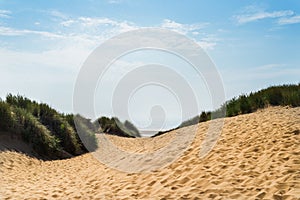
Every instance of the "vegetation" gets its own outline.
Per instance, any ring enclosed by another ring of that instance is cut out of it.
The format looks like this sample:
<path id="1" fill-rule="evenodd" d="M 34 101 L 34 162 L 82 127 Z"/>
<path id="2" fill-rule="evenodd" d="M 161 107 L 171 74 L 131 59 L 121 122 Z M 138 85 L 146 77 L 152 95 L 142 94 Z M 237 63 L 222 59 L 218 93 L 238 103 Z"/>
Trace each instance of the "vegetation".
<path id="1" fill-rule="evenodd" d="M 46 104 L 40 104 L 25 97 L 19 95 L 15 96 L 8 94 L 5 102 L 1 100 L 0 105 L 0 130 L 17 133 L 21 135 L 24 141 L 30 144 L 37 153 L 48 158 L 54 159 L 59 158 L 63 158 L 84 153 L 86 150 L 75 131 L 74 127 L 68 122 L 69 118 L 53 109 Z M 87 136 L 92 140 L 96 141 L 94 134 Z"/>
<path id="2" fill-rule="evenodd" d="M 252 113 L 259 109 L 265 108 L 269 106 L 288 106 L 295 107 L 300 106 L 300 84 L 296 85 L 292 85 L 272 86 L 257 92 L 251 93 L 248 95 L 241 95 L 228 101 L 219 109 L 215 111 L 211 112 L 202 112 L 201 114 L 194 117 L 188 120 L 183 122 L 180 126 L 172 130 L 196 124 L 200 122 L 204 122 L 209 120 L 218 118 L 223 116 L 230 117 L 242 114 Z M 170 130 L 166 131 L 160 132 L 153 136 L 154 137 L 165 133 L 171 131 Z M 226 109 L 226 115 L 224 114 Z"/>
<path id="3" fill-rule="evenodd" d="M 49 129 L 48 129 L 42 124 L 31 114 L 27 112 L 24 109 L 16 107 L 12 107 L 13 119 L 14 117 L 13 124 L 11 124 L 11 126 L 14 130 L 16 133 L 20 133 L 25 141 L 31 144 L 34 150 L 41 155 L 45 155 L 48 157 L 53 158 L 57 157 L 57 156 L 63 149 L 60 145 L 61 140 L 60 142 L 59 138 L 54 135 L 52 135 Z"/>
<path id="4" fill-rule="evenodd" d="M 207 112 L 203 111 L 201 114 L 194 117 L 186 121 L 182 122 L 180 126 L 179 127 L 179 128 L 182 127 L 188 126 L 196 124 L 200 122 L 204 122 L 210 120 L 211 118 L 211 112 Z"/>
<path id="5" fill-rule="evenodd" d="M 11 114 L 11 110 L 8 104 L 4 102 L 1 99 L 0 102 L 0 130 L 2 130 L 7 131 L 13 123 L 13 120 Z"/>
<path id="6" fill-rule="evenodd" d="M 106 117 L 101 117 L 94 122 L 79 115 L 68 114 L 66 115 L 58 112 L 46 104 L 38 103 L 20 95 L 15 96 L 8 94 L 6 101 L 0 100 L 0 130 L 10 132 L 18 133 L 22 136 L 23 140 L 29 143 L 37 153 L 53 159 L 82 154 L 82 153 L 95 150 L 97 147 L 97 142 L 95 133 L 100 132 L 126 137 L 140 137 L 139 131 L 133 124 L 128 121 L 122 123 L 118 118 L 114 117 L 110 118 Z M 227 117 L 237 116 L 235 115 L 250 113 L 269 106 L 291 106 L 293 107 L 300 106 L 300 84 L 296 85 L 290 85 L 274 86 L 246 95 L 241 95 L 228 101 L 218 110 L 211 112 L 204 112 L 184 122 L 175 129 L 196 124 L 198 123 L 225 116 L 225 109 Z M 157 133 L 155 136 L 160 135 L 168 131 Z M 80 136 L 76 133 L 75 129 L 79 132 Z"/>
<path id="7" fill-rule="evenodd" d="M 95 123 L 94 122 L 95 126 L 99 126 L 99 128 L 101 128 L 104 133 L 107 133 L 124 137 L 140 137 L 140 134 L 138 130 L 131 122 L 127 121 L 127 120 L 123 123 L 117 118 L 115 117 L 111 118 L 105 117 L 100 117 Z"/>
<path id="8" fill-rule="evenodd" d="M 227 116 L 229 117 L 253 112 L 259 109 L 264 108 L 270 106 L 290 106 L 295 107 L 300 106 L 300 84 L 296 85 L 291 85 L 273 86 L 266 89 L 261 90 L 257 92 L 251 93 L 248 95 L 242 95 L 237 98 L 234 98 L 226 103 Z"/>
<path id="9" fill-rule="evenodd" d="M 122 122 L 117 118 L 111 118 L 111 119 L 104 117 L 100 118 L 93 123 L 89 120 L 79 115 L 68 114 L 66 115 L 58 112 L 45 103 L 38 103 L 20 95 L 15 96 L 8 94 L 5 101 L 0 100 L 0 130 L 20 134 L 25 142 L 29 143 L 36 152 L 41 155 L 52 159 L 63 158 L 81 154 L 86 152 L 95 150 L 97 147 L 97 140 L 95 134 L 103 129 L 105 133 L 126 137 L 140 137 L 139 131 L 133 124 L 128 121 Z"/>

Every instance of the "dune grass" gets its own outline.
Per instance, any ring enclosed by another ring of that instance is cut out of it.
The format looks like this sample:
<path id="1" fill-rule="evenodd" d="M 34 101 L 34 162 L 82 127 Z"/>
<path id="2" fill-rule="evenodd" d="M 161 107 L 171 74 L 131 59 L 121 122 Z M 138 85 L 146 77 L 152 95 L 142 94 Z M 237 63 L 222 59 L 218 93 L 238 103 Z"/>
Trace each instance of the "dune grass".
<path id="1" fill-rule="evenodd" d="M 260 90 L 256 92 L 252 92 L 247 95 L 244 94 L 234 98 L 224 103 L 218 110 L 214 111 L 204 111 L 200 114 L 194 117 L 183 122 L 177 127 L 171 130 L 179 129 L 179 128 L 197 124 L 197 123 L 204 122 L 209 120 L 218 118 L 221 116 L 231 117 L 243 114 L 251 113 L 256 111 L 259 109 L 265 108 L 269 106 L 288 106 L 295 107 L 300 106 L 300 83 L 298 84 L 293 84 L 276 86 L 272 86 L 265 89 Z M 170 130 L 166 131 L 162 131 L 151 137 L 155 137 L 170 131 Z"/>

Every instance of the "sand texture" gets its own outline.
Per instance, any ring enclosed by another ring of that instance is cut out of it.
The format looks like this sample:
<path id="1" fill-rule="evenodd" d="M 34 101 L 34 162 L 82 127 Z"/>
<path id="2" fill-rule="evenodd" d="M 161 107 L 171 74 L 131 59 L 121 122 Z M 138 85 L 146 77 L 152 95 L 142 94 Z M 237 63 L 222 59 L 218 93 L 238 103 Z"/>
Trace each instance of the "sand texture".
<path id="1" fill-rule="evenodd" d="M 187 134 L 197 128 L 197 133 L 195 139 L 186 151 L 171 164 L 162 168 L 146 173 L 126 173 L 111 168 L 99 162 L 91 153 L 65 160 L 49 161 L 42 161 L 24 154 L 11 151 L 0 151 L 0 199 L 145 199 L 279 199 L 300 199 L 300 108 L 272 107 L 254 113 L 225 119 L 223 131 L 217 143 L 211 152 L 205 158 L 199 158 L 199 153 L 204 136 L 210 122 L 206 122 L 179 130 Z M 112 142 L 128 152 L 153 152 L 161 148 L 174 137 L 171 132 L 155 138 L 135 139 L 110 136 Z M 6 141 L 5 145 L 9 146 Z"/>

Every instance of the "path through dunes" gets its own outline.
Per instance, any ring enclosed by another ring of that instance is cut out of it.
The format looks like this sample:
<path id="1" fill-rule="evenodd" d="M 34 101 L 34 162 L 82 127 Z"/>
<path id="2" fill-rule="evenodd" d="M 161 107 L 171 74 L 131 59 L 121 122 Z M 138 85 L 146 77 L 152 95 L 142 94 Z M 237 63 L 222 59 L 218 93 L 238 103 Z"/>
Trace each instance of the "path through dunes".
<path id="1" fill-rule="evenodd" d="M 198 155 L 204 134 L 210 122 L 201 123 L 194 141 L 190 147 L 183 155 L 170 165 L 150 173 L 125 173 L 107 167 L 95 159 L 91 153 L 65 160 L 49 161 L 44 162 L 15 152 L 0 152 L 0 199 L 53 199 L 169 199 L 300 199 L 300 108 L 272 107 L 258 112 L 225 119 L 224 129 L 216 145 L 207 157 L 200 159 Z M 137 139 L 110 136 L 111 140 L 122 148 L 135 152 L 153 151 L 162 146 L 172 138 L 172 132 L 155 138 Z M 194 130 L 196 126 L 184 127 L 184 131 Z"/>

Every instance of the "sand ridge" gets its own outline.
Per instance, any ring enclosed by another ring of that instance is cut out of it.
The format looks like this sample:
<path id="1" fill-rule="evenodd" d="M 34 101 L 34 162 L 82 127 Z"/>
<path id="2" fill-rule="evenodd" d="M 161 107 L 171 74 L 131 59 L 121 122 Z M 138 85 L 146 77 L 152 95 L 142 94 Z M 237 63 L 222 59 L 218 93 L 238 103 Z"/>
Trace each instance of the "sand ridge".
<path id="1" fill-rule="evenodd" d="M 214 149 L 205 158 L 199 159 L 199 153 L 204 134 L 210 122 L 201 123 L 193 143 L 184 154 L 168 166 L 150 173 L 127 173 L 112 169 L 102 164 L 90 153 L 70 159 L 54 161 L 41 161 L 16 152 L 4 151 L 0 152 L 0 199 L 296 199 L 300 199 L 300 108 L 272 107 L 254 113 L 225 119 L 223 131 Z M 155 151 L 172 138 L 172 132 L 155 138 L 142 139 L 118 138 L 111 135 L 110 139 L 121 148 L 134 152 Z M 183 130 L 187 131 L 196 127 L 191 126 Z"/>

